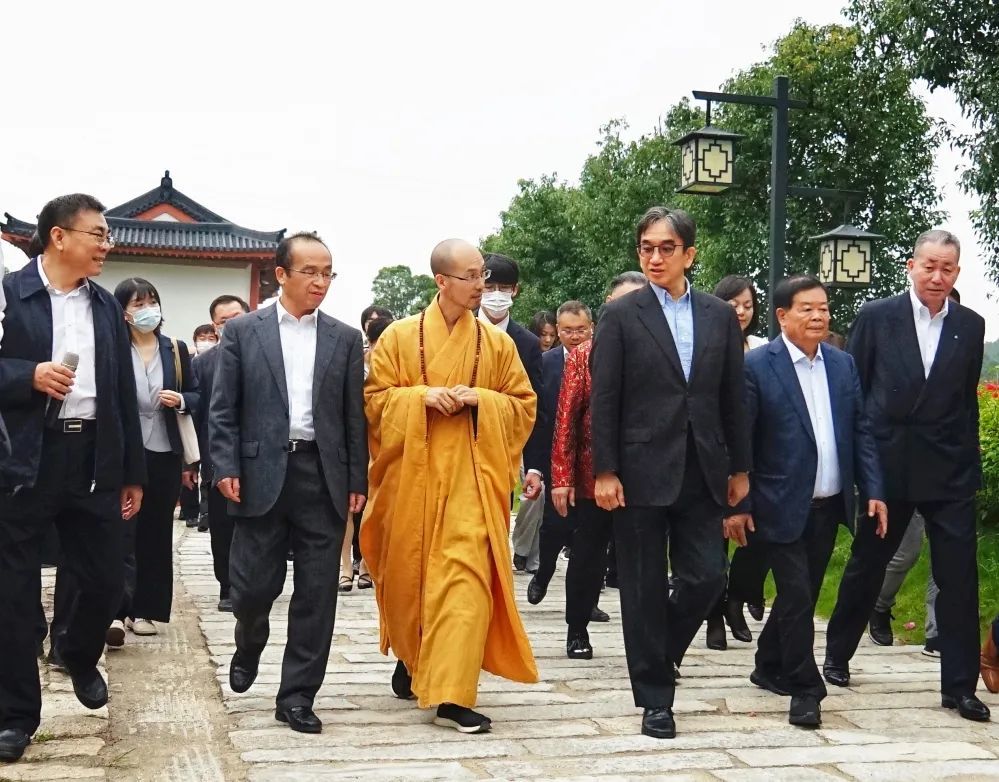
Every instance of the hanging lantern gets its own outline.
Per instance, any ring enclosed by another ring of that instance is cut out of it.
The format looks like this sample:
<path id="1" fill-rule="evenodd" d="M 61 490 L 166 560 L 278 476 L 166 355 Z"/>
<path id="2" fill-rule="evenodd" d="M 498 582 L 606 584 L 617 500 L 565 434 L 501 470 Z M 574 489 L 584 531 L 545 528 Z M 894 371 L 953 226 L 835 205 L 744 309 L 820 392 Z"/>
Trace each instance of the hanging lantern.
<path id="1" fill-rule="evenodd" d="M 851 225 L 844 224 L 828 232 L 811 238 L 820 241 L 819 268 L 818 278 L 825 284 L 832 287 L 865 287 L 871 284 L 873 271 L 873 241 L 886 238 L 882 235 L 864 231 Z"/>
<path id="2" fill-rule="evenodd" d="M 687 134 L 673 143 L 681 148 L 681 182 L 678 192 L 699 194 L 716 195 L 724 192 L 734 185 L 735 141 L 743 137 L 742 135 L 725 131 L 709 125 Z"/>

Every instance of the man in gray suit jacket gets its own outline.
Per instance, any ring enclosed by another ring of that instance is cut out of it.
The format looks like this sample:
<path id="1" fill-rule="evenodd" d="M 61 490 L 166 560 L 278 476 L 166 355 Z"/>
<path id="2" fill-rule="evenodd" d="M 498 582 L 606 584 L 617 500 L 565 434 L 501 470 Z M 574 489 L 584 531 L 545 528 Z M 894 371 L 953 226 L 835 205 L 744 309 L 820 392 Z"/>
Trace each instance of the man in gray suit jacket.
<path id="1" fill-rule="evenodd" d="M 209 419 L 210 449 L 216 487 L 229 501 L 229 513 L 235 520 L 230 563 L 231 597 L 236 620 L 235 651 L 229 671 L 230 688 L 240 693 L 252 686 L 269 633 L 269 613 L 285 582 L 288 546 L 294 554 L 294 589 L 289 608 L 288 636 L 275 717 L 298 732 L 319 733 L 323 726 L 311 708 L 323 678 L 331 644 L 336 607 L 338 565 L 347 512 L 360 513 L 366 499 L 368 458 L 362 393 L 363 356 L 360 332 L 317 310 L 335 276 L 329 251 L 317 234 L 301 233 L 285 238 L 277 249 L 275 274 L 282 291 L 275 305 L 231 321 L 226 326 L 220 346 Z"/>

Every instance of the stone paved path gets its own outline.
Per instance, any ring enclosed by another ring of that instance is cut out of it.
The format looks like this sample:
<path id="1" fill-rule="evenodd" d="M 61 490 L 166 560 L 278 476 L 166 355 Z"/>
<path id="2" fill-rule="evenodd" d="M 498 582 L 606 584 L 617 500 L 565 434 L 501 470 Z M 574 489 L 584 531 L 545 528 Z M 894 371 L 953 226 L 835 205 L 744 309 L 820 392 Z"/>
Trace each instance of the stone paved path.
<path id="1" fill-rule="evenodd" d="M 937 662 L 920 655 L 918 647 L 878 648 L 865 641 L 853 665 L 853 686 L 832 692 L 823 704 L 823 729 L 808 732 L 786 724 L 787 700 L 752 687 L 747 678 L 752 666 L 752 646 L 731 641 L 728 652 L 707 651 L 701 634 L 685 662 L 676 705 L 680 735 L 673 741 L 656 741 L 639 735 L 640 711 L 633 706 L 626 673 L 616 590 L 607 590 L 600 600 L 613 622 L 590 627 L 596 655 L 592 661 L 571 662 L 564 657 L 563 562 L 544 603 L 530 607 L 522 597 L 528 580 L 517 576 L 518 597 L 542 674 L 539 685 L 519 686 L 484 674 L 479 708 L 494 721 L 492 734 L 467 737 L 431 724 L 432 714 L 391 696 L 388 680 L 395 663 L 378 654 L 376 609 L 372 591 L 354 591 L 340 597 L 335 636 L 325 684 L 315 706 L 326 727 L 320 736 L 300 736 L 274 721 L 273 710 L 286 622 L 287 594 L 272 613 L 272 642 L 263 658 L 257 683 L 241 696 L 228 690 L 227 669 L 232 651 L 233 617 L 216 611 L 217 587 L 212 574 L 208 535 L 185 532 L 177 547 L 178 590 L 185 589 L 208 646 L 192 651 L 215 671 L 231 746 L 216 748 L 227 763 L 212 761 L 209 778 L 255 782 L 347 780 L 618 780 L 649 779 L 771 782 L 821 780 L 999 780 L 999 723 L 972 724 L 939 707 Z M 28 750 L 35 762 L 0 767 L 0 779 L 141 779 L 141 774 L 99 768 L 114 758 L 114 744 L 105 747 L 107 713 L 90 714 L 75 704 L 65 681 L 51 680 L 48 686 L 43 732 L 52 738 Z M 179 768 L 156 778 L 166 780 L 197 779 L 184 770 Z M 978 692 L 999 716 L 999 697 Z M 824 645 L 823 627 L 816 641 Z M 118 707 L 112 698 L 111 719 Z"/>

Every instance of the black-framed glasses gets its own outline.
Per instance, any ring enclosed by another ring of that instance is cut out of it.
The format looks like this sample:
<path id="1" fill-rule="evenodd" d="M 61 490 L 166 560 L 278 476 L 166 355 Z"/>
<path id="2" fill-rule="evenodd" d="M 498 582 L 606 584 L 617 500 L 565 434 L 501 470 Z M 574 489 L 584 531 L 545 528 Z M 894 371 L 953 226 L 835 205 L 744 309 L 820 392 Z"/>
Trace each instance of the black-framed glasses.
<path id="1" fill-rule="evenodd" d="M 297 269 L 289 268 L 285 271 L 293 272 L 307 276 L 314 280 L 321 280 L 328 283 L 335 279 L 337 277 L 337 273 L 332 271 L 323 271 L 307 269 Z"/>
<path id="2" fill-rule="evenodd" d="M 646 259 L 651 259 L 657 250 L 662 258 L 669 258 L 673 256 L 677 249 L 686 246 L 682 244 L 668 243 L 663 243 L 658 245 L 644 244 L 639 245 L 637 249 L 641 258 Z"/>
<path id="3" fill-rule="evenodd" d="M 465 277 L 444 273 L 441 274 L 444 276 L 468 282 L 476 282 L 488 280 L 491 276 L 491 269 L 486 269 L 481 273 L 473 273 L 466 277 Z"/>
<path id="4" fill-rule="evenodd" d="M 116 239 L 112 234 L 99 231 L 88 231 L 61 226 L 59 226 L 62 230 L 86 234 L 96 239 L 99 245 L 106 243 L 109 247 L 114 247 L 116 243 Z"/>

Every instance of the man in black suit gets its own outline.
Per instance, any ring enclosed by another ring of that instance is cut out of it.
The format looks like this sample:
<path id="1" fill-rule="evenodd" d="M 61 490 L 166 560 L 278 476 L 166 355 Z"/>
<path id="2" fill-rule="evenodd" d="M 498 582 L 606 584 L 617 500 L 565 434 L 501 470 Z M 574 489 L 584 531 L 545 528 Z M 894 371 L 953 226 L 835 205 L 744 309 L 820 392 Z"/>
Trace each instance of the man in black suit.
<path id="1" fill-rule="evenodd" d="M 129 337 L 122 309 L 109 293 L 88 279 L 99 274 L 113 242 L 99 201 L 88 195 L 76 194 L 56 198 L 44 206 L 37 222 L 41 254 L 2 280 L 7 302 L 0 359 L 0 411 L 12 438 L 10 454 L 0 460 L 0 626 L 7 634 L 0 648 L 0 760 L 18 760 L 40 722 L 41 694 L 36 662 L 42 544 L 54 523 L 61 543 L 60 577 L 69 578 L 75 590 L 65 631 L 51 641 L 71 678 L 75 694 L 84 706 L 96 710 L 108 702 L 107 686 L 96 667 L 123 591 L 122 519 L 129 519 L 140 509 L 146 475 Z M 69 353 L 79 357 L 75 370 L 63 365 Z"/>
<path id="2" fill-rule="evenodd" d="M 283 239 L 276 252 L 276 276 L 282 292 L 274 305 L 228 322 L 220 345 L 209 419 L 210 450 L 216 487 L 229 502 L 229 514 L 235 517 L 230 563 L 231 599 L 236 620 L 235 651 L 228 676 L 233 692 L 246 692 L 256 678 L 259 660 L 269 637 L 269 609 L 284 587 L 289 546 L 294 556 L 294 591 L 289 605 L 288 632 L 275 717 L 298 732 L 319 733 L 323 725 L 311 709 L 324 677 L 334 627 L 339 561 L 348 513 L 361 513 L 366 498 L 368 457 L 362 393 L 363 353 L 360 332 L 318 310 L 335 275 L 329 250 L 316 234 L 300 233 Z"/>
<path id="3" fill-rule="evenodd" d="M 984 352 L 984 318 L 947 298 L 959 274 L 960 243 L 949 231 L 931 230 L 918 237 L 908 266 L 911 290 L 895 297 L 869 302 L 861 308 L 849 337 L 848 349 L 856 361 L 885 475 L 888 511 L 888 535 L 882 540 L 868 526 L 858 529 L 828 628 L 824 676 L 830 684 L 846 687 L 851 679 L 848 664 L 856 650 L 884 580 L 887 565 L 899 546 L 915 509 L 923 515 L 930 544 L 932 571 L 940 590 L 936 602 L 941 670 L 942 705 L 971 720 L 989 720 L 989 709 L 977 698 L 979 610 L 975 494 L 981 484 L 977 389 Z"/>
<path id="4" fill-rule="evenodd" d="M 219 611 L 231 612 L 229 566 L 231 545 L 233 533 L 233 520 L 227 512 L 226 500 L 212 484 L 214 471 L 210 453 L 209 430 L 209 409 L 220 352 L 216 347 L 204 352 L 193 359 L 193 371 L 198 383 L 202 401 L 195 413 L 195 424 L 198 435 L 201 458 L 200 467 L 202 485 L 207 487 L 208 507 L 208 528 L 210 534 L 214 573 L 220 586 Z M 250 311 L 247 303 L 236 295 L 221 295 L 212 301 L 210 308 L 210 318 L 220 339 L 227 321 Z"/>
<path id="5" fill-rule="evenodd" d="M 543 489 L 544 468 L 550 448 L 550 436 L 546 442 L 544 435 L 549 423 L 543 416 L 541 401 L 543 390 L 542 354 L 538 337 L 510 318 L 509 311 L 515 298 L 519 293 L 519 266 L 512 258 L 496 253 L 484 253 L 485 268 L 489 273 L 479 310 L 479 319 L 504 331 L 514 342 L 533 389 L 539 400 L 537 416 L 531 435 L 523 449 L 523 494 L 528 499 L 536 499 Z"/>
<path id="6" fill-rule="evenodd" d="M 752 682 L 779 695 L 790 695 L 789 723 L 805 727 L 817 727 L 821 722 L 820 702 L 827 693 L 814 659 L 814 609 L 840 525 L 853 519 L 856 505 L 854 487 L 858 486 L 867 517 L 877 517 L 877 535 L 884 537 L 887 520 L 882 475 L 876 447 L 869 428 L 856 368 L 850 355 L 822 342 L 828 337 L 830 315 L 826 288 L 815 277 L 800 275 L 780 281 L 772 295 L 782 334 L 766 346 L 749 353 L 745 361 L 747 411 L 753 446 L 753 470 L 750 493 L 737 513 L 726 520 L 725 536 L 745 547 L 748 531 L 755 531 L 754 545 L 760 545 L 776 582 L 777 595 L 759 640 Z"/>
<path id="7" fill-rule="evenodd" d="M 626 654 L 636 706 L 643 707 L 642 733 L 658 738 L 674 738 L 674 670 L 724 586 L 726 562 L 718 543 L 724 507 L 740 502 L 748 491 L 750 456 L 743 396 L 743 338 L 733 309 L 718 298 L 692 290 L 685 275 L 696 257 L 694 221 L 684 211 L 653 206 L 640 220 L 635 233 L 639 260 L 650 285 L 605 306 L 597 328 L 591 360 L 592 386 L 591 401 L 596 504 L 613 512 Z M 669 598 L 665 560 L 666 545 L 677 587 Z"/>

